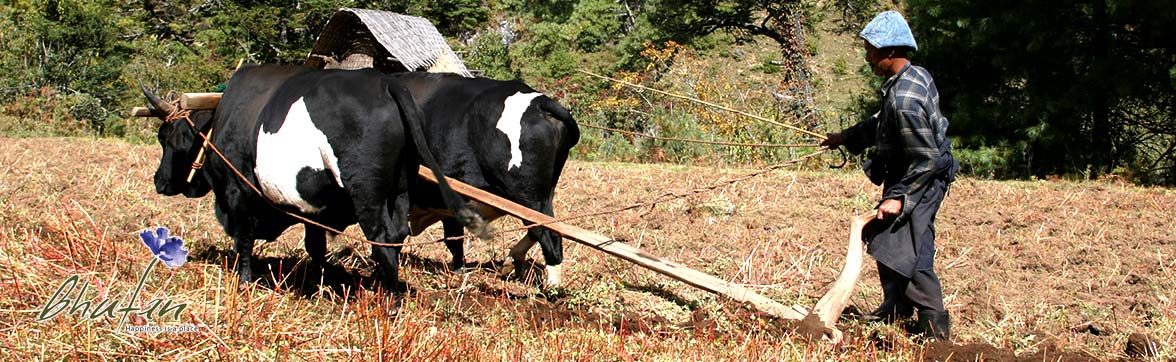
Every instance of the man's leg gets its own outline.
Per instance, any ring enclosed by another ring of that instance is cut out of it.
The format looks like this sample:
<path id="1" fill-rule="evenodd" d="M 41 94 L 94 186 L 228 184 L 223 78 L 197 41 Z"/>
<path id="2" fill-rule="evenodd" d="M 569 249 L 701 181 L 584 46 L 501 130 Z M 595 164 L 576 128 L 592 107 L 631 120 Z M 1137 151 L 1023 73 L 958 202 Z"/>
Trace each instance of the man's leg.
<path id="1" fill-rule="evenodd" d="M 881 305 L 869 315 L 868 319 L 878 320 L 889 323 L 910 317 L 914 314 L 913 306 L 907 294 L 909 288 L 912 284 L 911 279 L 904 276 L 888 267 L 880 262 L 876 262 L 877 266 L 884 299 Z"/>
<path id="2" fill-rule="evenodd" d="M 920 257 L 906 294 L 918 311 L 918 320 L 913 331 L 924 336 L 946 341 L 950 339 L 950 316 L 944 307 L 942 287 L 933 267 L 935 231 L 935 219 L 947 189 L 947 184 L 942 180 L 936 180 L 925 196 L 925 202 L 917 205 L 911 215 L 914 225 L 922 225 L 913 230 L 915 238 L 914 245 Z"/>
<path id="3" fill-rule="evenodd" d="M 946 310 L 944 304 L 941 284 L 934 270 L 923 270 L 915 272 L 911 279 L 911 285 L 907 288 L 905 296 L 918 308 L 918 319 L 912 332 L 921 334 L 926 337 L 932 337 L 938 340 L 946 341 L 950 339 L 950 315 Z"/>

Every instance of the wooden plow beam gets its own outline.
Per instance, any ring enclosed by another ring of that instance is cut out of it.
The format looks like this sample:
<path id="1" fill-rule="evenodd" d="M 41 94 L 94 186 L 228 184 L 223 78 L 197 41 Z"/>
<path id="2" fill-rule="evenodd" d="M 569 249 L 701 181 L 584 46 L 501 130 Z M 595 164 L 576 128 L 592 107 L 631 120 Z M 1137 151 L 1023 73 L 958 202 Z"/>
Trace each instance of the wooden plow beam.
<path id="1" fill-rule="evenodd" d="M 835 324 L 846 305 L 862 269 L 863 245 L 861 237 L 862 227 L 877 214 L 872 212 L 853 218 L 845 267 L 829 292 L 825 294 L 811 312 L 800 306 L 786 306 L 746 288 L 645 252 L 635 247 L 557 220 L 552 217 L 515 203 L 447 176 L 447 181 L 454 190 L 460 194 L 514 216 L 537 224 L 574 241 L 701 289 L 747 304 L 764 313 L 787 320 L 798 321 L 802 334 L 837 342 L 841 340 L 842 333 L 835 328 Z M 438 182 L 430 171 L 422 166 L 419 170 L 419 176 L 434 183 Z"/>

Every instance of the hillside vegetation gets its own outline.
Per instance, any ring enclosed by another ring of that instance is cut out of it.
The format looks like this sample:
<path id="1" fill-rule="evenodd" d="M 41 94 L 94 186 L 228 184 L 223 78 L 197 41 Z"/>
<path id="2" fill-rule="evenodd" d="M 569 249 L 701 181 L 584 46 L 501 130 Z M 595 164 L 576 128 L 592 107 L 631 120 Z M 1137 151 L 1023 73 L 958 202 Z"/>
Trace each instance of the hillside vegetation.
<path id="1" fill-rule="evenodd" d="M 7 52 L 0 62 L 0 132 L 11 135 L 102 135 L 146 142 L 154 138 L 151 125 L 125 116 L 129 107 L 142 104 L 138 81 L 165 92 L 212 91 L 228 77 L 236 61 L 301 63 L 331 14 L 340 7 L 372 8 L 422 16 L 432 20 L 471 67 L 497 79 L 520 78 L 562 101 L 582 123 L 668 137 L 749 143 L 813 143 L 814 138 L 690 102 L 626 88 L 577 72 L 584 70 L 728 106 L 821 133 L 850 125 L 873 111 L 878 80 L 864 71 L 856 31 L 878 11 L 897 7 L 907 13 L 921 45 L 913 60 L 935 73 L 964 171 L 972 176 L 1004 178 L 1060 177 L 1093 179 L 1110 174 L 1135 182 L 1170 185 L 1176 182 L 1176 53 L 1169 24 L 1176 22 L 1176 10 L 1155 3 L 1117 0 L 1069 3 L 1030 1 L 998 6 L 975 0 L 886 2 L 867 0 L 823 2 L 730 0 L 710 2 L 675 0 L 407 0 L 207 1 L 17 0 L 0 3 L 0 43 Z M 769 163 L 789 159 L 804 150 L 706 146 L 591 130 L 573 155 L 578 159 L 705 164 Z"/>

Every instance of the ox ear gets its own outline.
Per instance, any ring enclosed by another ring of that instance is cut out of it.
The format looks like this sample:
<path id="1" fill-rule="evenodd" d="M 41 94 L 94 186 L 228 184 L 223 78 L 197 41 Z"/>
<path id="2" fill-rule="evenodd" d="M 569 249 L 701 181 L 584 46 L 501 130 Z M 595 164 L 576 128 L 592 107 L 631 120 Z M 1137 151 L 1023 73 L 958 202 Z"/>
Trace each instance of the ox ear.
<path id="1" fill-rule="evenodd" d="M 171 113 L 176 108 L 171 104 L 166 102 L 146 88 L 144 84 L 140 80 L 139 84 L 142 91 L 149 102 L 149 106 L 148 108 L 155 117 L 162 119 L 166 119 L 167 115 Z"/>

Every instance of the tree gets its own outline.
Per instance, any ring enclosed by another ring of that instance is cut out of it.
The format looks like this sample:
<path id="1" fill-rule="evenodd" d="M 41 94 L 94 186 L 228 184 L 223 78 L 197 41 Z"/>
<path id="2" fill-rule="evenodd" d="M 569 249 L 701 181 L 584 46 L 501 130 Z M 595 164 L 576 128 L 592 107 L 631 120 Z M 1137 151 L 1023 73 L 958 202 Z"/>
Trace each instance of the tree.
<path id="1" fill-rule="evenodd" d="M 36 97 L 53 99 L 67 109 L 69 121 L 82 121 L 90 123 L 91 128 L 101 133 L 113 115 L 122 67 L 132 51 L 123 37 L 120 26 L 123 18 L 110 1 L 44 0 L 13 3 L 5 10 L 13 21 L 10 25 L 20 25 L 19 31 L 12 31 L 4 40 L 6 54 L 0 62 L 0 69 L 4 74 L 3 104 L 35 91 L 41 93 Z"/>
<path id="2" fill-rule="evenodd" d="M 812 87 L 807 62 L 810 55 L 804 35 L 807 15 L 812 8 L 807 2 L 799 0 L 773 1 L 747 0 L 700 1 L 680 0 L 653 0 L 647 5 L 653 8 L 648 13 L 653 24 L 657 24 L 674 40 L 686 40 L 720 31 L 725 31 L 735 35 L 737 40 L 745 40 L 759 36 L 769 38 L 779 44 L 787 71 L 783 74 L 787 83 L 791 84 L 791 93 L 804 95 L 798 98 L 803 104 L 794 105 L 803 108 L 811 108 L 813 104 Z"/>
<path id="3" fill-rule="evenodd" d="M 1176 32 L 1170 24 L 1176 21 L 1176 11 L 1158 2 L 1127 0 L 1086 0 L 1075 2 L 1029 1 L 911 0 L 907 9 L 921 50 L 914 56 L 935 74 L 946 113 L 953 121 L 952 134 L 959 137 L 961 147 L 1002 147 L 1021 151 L 1009 153 L 1015 176 L 1073 173 L 1092 178 L 1115 171 L 1131 170 L 1146 181 L 1176 184 Z"/>

